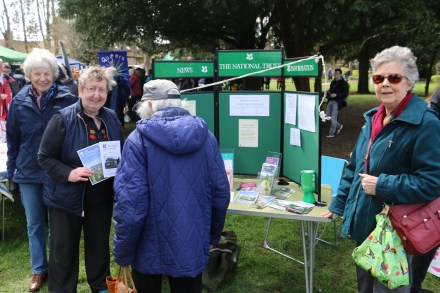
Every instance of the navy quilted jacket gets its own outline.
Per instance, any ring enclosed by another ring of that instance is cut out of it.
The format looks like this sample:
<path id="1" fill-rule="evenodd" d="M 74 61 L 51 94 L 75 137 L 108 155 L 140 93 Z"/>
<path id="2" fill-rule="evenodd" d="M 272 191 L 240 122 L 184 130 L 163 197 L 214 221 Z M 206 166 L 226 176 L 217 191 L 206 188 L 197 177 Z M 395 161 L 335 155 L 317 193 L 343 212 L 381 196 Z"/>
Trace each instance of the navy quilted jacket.
<path id="1" fill-rule="evenodd" d="M 124 266 L 131 265 L 138 271 L 145 274 L 161 274 L 173 277 L 194 277 L 203 271 L 209 259 L 209 246 L 218 242 L 220 238 L 230 197 L 229 185 L 224 166 L 215 137 L 208 131 L 208 127 L 202 119 L 191 115 L 183 108 L 166 108 L 155 113 L 152 118 L 139 121 L 136 128 L 127 139 L 124 146 L 121 161 L 114 181 L 115 195 L 114 217 L 115 221 L 114 256 L 117 263 Z"/>

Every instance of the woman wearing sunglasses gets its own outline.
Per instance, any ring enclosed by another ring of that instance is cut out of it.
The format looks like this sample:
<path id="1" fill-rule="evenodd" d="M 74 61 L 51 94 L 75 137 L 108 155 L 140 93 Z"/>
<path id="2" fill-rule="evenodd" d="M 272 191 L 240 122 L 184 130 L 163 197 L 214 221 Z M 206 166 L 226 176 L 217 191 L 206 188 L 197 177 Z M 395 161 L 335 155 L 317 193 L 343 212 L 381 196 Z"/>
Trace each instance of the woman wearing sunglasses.
<path id="1" fill-rule="evenodd" d="M 439 197 L 440 179 L 440 160 L 436 159 L 440 156 L 440 122 L 435 113 L 427 107 L 427 103 L 411 91 L 419 76 L 415 57 L 409 48 L 395 46 L 379 52 L 371 62 L 373 72 L 372 81 L 380 106 L 364 113 L 365 124 L 361 131 L 336 197 L 333 198 L 328 211 L 322 215 L 329 218 L 335 214 L 345 217 L 342 224 L 342 237 L 356 241 L 358 246 L 366 239 L 376 226 L 375 216 L 381 211 L 383 202 L 401 204 L 422 203 Z M 368 272 L 357 267 L 358 292 L 410 292 L 410 286 L 404 286 L 391 290 L 374 278 Z M 409 264 L 413 256 L 407 254 Z"/>

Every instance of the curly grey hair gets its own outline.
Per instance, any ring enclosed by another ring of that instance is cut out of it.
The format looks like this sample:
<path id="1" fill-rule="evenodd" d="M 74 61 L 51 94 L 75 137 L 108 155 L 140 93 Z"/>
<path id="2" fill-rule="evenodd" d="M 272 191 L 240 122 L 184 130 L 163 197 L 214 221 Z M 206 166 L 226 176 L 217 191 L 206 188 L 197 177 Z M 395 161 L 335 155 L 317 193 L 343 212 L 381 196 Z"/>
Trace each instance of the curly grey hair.
<path id="1" fill-rule="evenodd" d="M 373 73 L 374 74 L 379 66 L 385 63 L 394 62 L 400 65 L 412 88 L 416 82 L 419 78 L 419 74 L 416 62 L 417 59 L 409 48 L 405 47 L 397 46 L 393 46 L 384 50 L 376 55 L 371 61 L 371 65 Z"/>
<path id="2" fill-rule="evenodd" d="M 58 66 L 56 57 L 49 51 L 45 49 L 38 48 L 34 48 L 24 61 L 23 65 L 23 69 L 25 76 L 29 79 L 31 79 L 32 70 L 50 67 L 53 76 L 54 81 L 58 75 Z"/>
<path id="3" fill-rule="evenodd" d="M 99 66 L 92 66 L 88 68 L 87 68 L 80 76 L 78 80 L 78 85 L 83 88 L 90 82 L 95 81 L 99 81 L 106 80 L 107 84 L 107 90 L 110 91 L 116 84 L 116 83 L 113 79 L 114 74 L 115 70 L 110 67 L 110 68 L 103 67 Z"/>

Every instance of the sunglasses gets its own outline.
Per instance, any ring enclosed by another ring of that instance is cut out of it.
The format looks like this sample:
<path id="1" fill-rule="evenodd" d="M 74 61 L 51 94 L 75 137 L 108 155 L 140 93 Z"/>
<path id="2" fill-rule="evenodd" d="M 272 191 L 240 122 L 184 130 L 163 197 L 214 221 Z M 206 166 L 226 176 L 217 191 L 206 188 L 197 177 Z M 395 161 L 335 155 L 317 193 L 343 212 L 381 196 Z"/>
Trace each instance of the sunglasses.
<path id="1" fill-rule="evenodd" d="M 374 84 L 378 84 L 383 83 L 386 78 L 390 84 L 396 84 L 400 83 L 403 78 L 407 78 L 405 76 L 397 74 L 391 74 L 386 76 L 382 75 L 374 75 L 372 76 L 372 80 Z"/>

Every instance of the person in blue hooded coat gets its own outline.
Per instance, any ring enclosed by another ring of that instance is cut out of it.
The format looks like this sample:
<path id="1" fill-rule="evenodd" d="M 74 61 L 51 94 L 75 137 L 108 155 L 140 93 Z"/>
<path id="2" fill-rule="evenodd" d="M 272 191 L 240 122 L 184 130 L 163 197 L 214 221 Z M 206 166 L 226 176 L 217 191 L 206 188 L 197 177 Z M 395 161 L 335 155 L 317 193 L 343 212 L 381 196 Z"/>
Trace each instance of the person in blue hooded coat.
<path id="1" fill-rule="evenodd" d="M 395 204 L 412 204 L 430 201 L 439 197 L 440 183 L 440 161 L 436 158 L 440 156 L 440 122 L 435 112 L 427 107 L 427 103 L 411 91 L 419 76 L 415 57 L 409 48 L 395 46 L 378 53 L 371 61 L 373 73 L 372 80 L 380 106 L 368 111 L 364 114 L 365 122 L 353 151 L 337 194 L 332 200 L 328 210 L 322 216 L 331 217 L 335 214 L 343 216 L 342 229 L 342 237 L 356 241 L 359 246 L 376 227 L 375 216 L 382 210 L 382 203 Z M 367 272 L 357 267 L 358 292 L 410 292 L 410 286 L 403 286 L 390 290 Z M 411 263 L 412 256 L 407 253 L 408 263 Z"/>
<path id="2" fill-rule="evenodd" d="M 114 183 L 115 195 L 114 217 L 115 221 L 114 254 L 115 261 L 122 266 L 132 266 L 134 283 L 139 292 L 160 292 L 162 275 L 168 276 L 171 292 L 202 292 L 202 274 L 208 262 L 210 246 L 218 243 L 223 229 L 226 213 L 230 198 L 229 184 L 217 142 L 204 120 L 191 114 L 181 107 L 180 93 L 176 85 L 170 81 L 157 79 L 145 84 L 142 102 L 137 111 L 143 119 L 137 123 L 136 128 L 126 140 Z"/>

